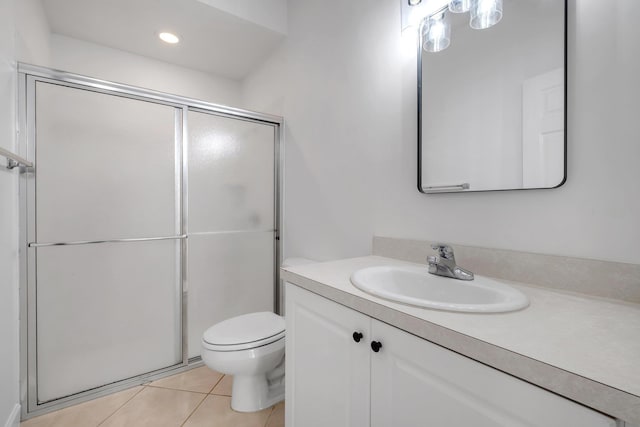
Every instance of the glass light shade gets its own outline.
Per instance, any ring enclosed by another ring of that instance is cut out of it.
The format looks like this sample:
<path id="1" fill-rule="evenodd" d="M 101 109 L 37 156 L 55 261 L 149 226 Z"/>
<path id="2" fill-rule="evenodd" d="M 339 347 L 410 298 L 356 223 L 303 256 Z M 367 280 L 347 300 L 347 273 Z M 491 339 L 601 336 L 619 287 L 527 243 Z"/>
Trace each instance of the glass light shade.
<path id="1" fill-rule="evenodd" d="M 470 26 L 474 29 L 487 29 L 498 23 L 502 19 L 503 4 L 503 0 L 471 0 L 470 17 Z"/>
<path id="2" fill-rule="evenodd" d="M 443 11 L 435 14 L 427 18 L 423 27 L 422 40 L 423 49 L 428 52 L 438 52 L 444 50 L 450 45 L 451 35 L 451 25 L 447 13 Z"/>
<path id="3" fill-rule="evenodd" d="M 469 11 L 471 6 L 471 0 L 453 0 L 449 3 L 448 7 L 450 12 L 457 13 L 464 13 Z"/>

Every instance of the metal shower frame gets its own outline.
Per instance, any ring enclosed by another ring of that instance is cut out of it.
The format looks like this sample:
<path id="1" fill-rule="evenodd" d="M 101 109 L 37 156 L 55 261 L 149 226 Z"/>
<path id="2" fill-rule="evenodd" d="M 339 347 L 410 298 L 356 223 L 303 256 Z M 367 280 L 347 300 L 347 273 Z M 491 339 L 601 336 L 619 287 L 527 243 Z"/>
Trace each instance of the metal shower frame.
<path id="1" fill-rule="evenodd" d="M 20 269 L 20 391 L 23 419 L 25 419 L 151 381 L 171 373 L 177 373 L 202 364 L 199 358 L 188 359 L 187 324 L 187 309 L 188 283 L 186 270 L 188 226 L 188 194 L 187 111 L 193 111 L 274 126 L 274 249 L 273 306 L 276 313 L 281 313 L 281 296 L 279 267 L 282 261 L 282 242 L 281 238 L 283 221 L 284 121 L 282 117 L 207 102 L 195 99 L 98 79 L 44 67 L 18 63 L 18 86 L 19 154 L 33 163 L 32 167 L 20 167 L 19 191 L 20 217 L 19 231 Z M 154 237 L 142 239 L 120 239 L 116 241 L 133 241 L 171 239 L 180 240 L 178 268 L 180 278 L 177 282 L 176 295 L 181 306 L 182 361 L 175 365 L 50 401 L 39 402 L 37 396 L 37 353 L 36 308 L 34 303 L 36 294 L 36 268 L 35 251 L 29 247 L 71 244 L 94 244 L 108 241 L 57 242 L 47 243 L 35 242 L 35 210 L 28 207 L 35 207 L 35 175 L 38 166 L 35 160 L 35 93 L 36 81 L 175 107 L 176 187 L 176 229 L 180 231 L 176 236 Z"/>

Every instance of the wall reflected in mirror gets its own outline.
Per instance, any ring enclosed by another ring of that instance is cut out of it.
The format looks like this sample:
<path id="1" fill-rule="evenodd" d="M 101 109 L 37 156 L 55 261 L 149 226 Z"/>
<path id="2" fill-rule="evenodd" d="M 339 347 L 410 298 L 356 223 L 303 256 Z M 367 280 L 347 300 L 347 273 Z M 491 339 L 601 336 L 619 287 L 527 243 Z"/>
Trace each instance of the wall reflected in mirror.
<path id="1" fill-rule="evenodd" d="M 470 28 L 470 13 L 446 13 L 450 26 L 450 44 L 438 53 L 420 49 L 419 61 L 419 189 L 423 192 L 460 192 L 542 188 L 553 188 L 563 184 L 566 176 L 565 99 L 566 2 L 559 0 L 504 0 L 502 20 L 488 29 L 478 30 Z"/>

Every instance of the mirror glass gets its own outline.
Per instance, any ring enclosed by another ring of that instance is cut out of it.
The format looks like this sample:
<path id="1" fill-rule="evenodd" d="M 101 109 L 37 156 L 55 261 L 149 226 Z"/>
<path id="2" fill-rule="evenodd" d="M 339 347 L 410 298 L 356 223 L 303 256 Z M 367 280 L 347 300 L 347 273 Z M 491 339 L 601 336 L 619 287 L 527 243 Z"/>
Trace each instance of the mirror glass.
<path id="1" fill-rule="evenodd" d="M 426 24 L 422 26 L 418 67 L 419 117 L 418 182 L 420 191 L 427 193 L 549 188 L 558 187 L 564 183 L 566 175 L 565 100 L 566 2 L 559 0 L 503 0 L 502 20 L 490 28 L 479 30 L 470 28 L 470 13 L 445 13 L 450 25 L 450 45 L 436 53 L 424 50 L 428 41 Z"/>

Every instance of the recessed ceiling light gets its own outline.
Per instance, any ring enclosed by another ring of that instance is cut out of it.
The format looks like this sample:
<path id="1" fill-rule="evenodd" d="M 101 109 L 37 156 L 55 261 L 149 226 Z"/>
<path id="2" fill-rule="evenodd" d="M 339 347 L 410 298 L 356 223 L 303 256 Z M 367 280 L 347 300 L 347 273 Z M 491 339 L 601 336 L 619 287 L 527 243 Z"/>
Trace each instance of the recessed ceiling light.
<path id="1" fill-rule="evenodd" d="M 180 39 L 178 36 L 172 33 L 168 32 L 162 32 L 158 34 L 158 37 L 163 41 L 170 44 L 175 44 L 179 43 Z"/>

